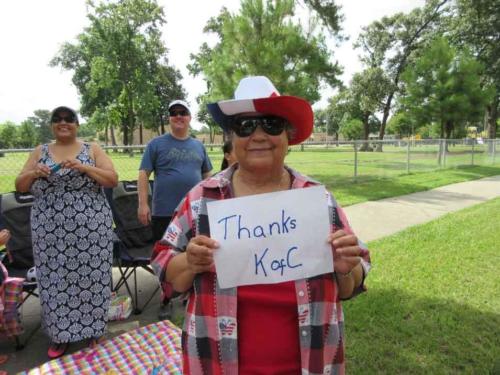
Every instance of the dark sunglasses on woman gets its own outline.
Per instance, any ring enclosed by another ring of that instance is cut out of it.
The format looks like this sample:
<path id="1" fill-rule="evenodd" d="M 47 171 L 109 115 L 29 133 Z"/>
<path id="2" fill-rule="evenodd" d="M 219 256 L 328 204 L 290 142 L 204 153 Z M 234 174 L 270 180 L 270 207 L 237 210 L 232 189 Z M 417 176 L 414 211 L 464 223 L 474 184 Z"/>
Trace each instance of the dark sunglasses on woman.
<path id="1" fill-rule="evenodd" d="M 280 117 L 274 116 L 243 116 L 234 118 L 230 126 L 231 130 L 239 137 L 247 137 L 254 133 L 258 125 L 266 134 L 274 136 L 280 135 L 285 129 L 287 125 L 287 120 Z"/>
<path id="2" fill-rule="evenodd" d="M 63 120 L 67 123 L 74 123 L 75 121 L 76 120 L 74 115 L 71 115 L 63 116 L 56 115 L 52 117 L 51 122 L 54 123 L 59 123 L 63 121 Z"/>

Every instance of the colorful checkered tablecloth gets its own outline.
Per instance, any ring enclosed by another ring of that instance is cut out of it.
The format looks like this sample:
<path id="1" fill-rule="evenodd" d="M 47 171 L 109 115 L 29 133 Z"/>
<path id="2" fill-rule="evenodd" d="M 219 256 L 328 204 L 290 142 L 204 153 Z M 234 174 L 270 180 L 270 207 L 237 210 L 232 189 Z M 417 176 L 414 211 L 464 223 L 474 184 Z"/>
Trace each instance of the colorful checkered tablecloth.
<path id="1" fill-rule="evenodd" d="M 46 363 L 21 374 L 27 375 L 51 375 L 74 374 L 95 375 L 148 374 L 158 375 L 163 374 L 182 374 L 181 335 L 181 330 L 168 320 L 142 327 L 102 342 L 93 349 L 87 348 L 74 353 Z"/>

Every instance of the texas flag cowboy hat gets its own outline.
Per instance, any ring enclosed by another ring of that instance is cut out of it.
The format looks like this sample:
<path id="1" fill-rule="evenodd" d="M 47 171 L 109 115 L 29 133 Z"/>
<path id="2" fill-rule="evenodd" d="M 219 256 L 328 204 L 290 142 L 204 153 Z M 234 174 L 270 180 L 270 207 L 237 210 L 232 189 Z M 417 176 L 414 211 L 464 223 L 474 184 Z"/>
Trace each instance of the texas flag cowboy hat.
<path id="1" fill-rule="evenodd" d="M 290 145 L 299 144 L 308 138 L 312 132 L 313 126 L 313 112 L 310 104 L 305 100 L 301 98 L 293 96 L 281 96 L 273 84 L 267 77 L 261 76 L 252 76 L 241 79 L 235 92 L 234 99 L 221 101 L 207 105 L 208 111 L 216 123 L 225 131 L 229 131 L 229 126 L 233 118 L 238 114 L 255 112 L 267 115 L 273 115 L 281 117 L 285 119 L 292 125 L 294 129 L 292 137 L 289 141 Z"/>

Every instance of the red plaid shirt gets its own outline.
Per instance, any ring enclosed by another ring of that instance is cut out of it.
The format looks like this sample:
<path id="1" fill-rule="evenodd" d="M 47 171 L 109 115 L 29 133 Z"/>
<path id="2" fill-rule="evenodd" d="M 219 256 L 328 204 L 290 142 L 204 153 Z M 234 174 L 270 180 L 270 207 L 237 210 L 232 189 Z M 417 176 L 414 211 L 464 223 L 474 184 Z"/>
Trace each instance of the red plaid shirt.
<path id="1" fill-rule="evenodd" d="M 182 339 L 184 374 L 238 374 L 237 288 L 220 289 L 217 280 L 217 273 L 207 272 L 196 276 L 189 297 L 184 323 Z M 344 374 L 344 356 L 343 315 L 334 272 L 295 281 L 298 316 L 297 330 L 300 340 L 302 374 Z M 164 288 L 171 291 L 171 287 L 165 280 L 165 274 L 169 261 L 179 253 L 184 252 L 190 239 L 199 234 L 210 235 L 206 204 L 210 201 L 232 198 L 230 184 L 235 165 L 233 167 L 201 182 L 190 191 L 180 204 L 164 238 L 164 244 L 158 244 L 152 258 L 152 265 Z M 332 196 L 328 194 L 329 214 L 332 232 L 342 227 L 348 234 L 352 232 L 345 215 Z M 293 178 L 292 190 L 317 185 L 318 183 L 288 168 Z M 365 275 L 370 270 L 369 255 L 362 262 Z M 363 284 L 355 294 L 365 290 Z"/>

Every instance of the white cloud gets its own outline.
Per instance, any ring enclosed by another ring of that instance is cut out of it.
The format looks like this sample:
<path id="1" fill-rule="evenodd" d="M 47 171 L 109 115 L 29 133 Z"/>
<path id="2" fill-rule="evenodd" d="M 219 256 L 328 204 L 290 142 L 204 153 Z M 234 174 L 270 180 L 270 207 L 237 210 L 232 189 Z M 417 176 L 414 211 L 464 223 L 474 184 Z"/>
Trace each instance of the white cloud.
<path id="1" fill-rule="evenodd" d="M 75 88 L 71 82 L 72 73 L 48 66 L 49 62 L 56 54 L 64 42 L 73 41 L 87 23 L 85 0 L 1 0 L 0 5 L 0 96 L 0 123 L 9 120 L 18 123 L 31 116 L 36 109 L 51 109 L 59 105 L 67 105 L 79 108 L 79 99 Z M 169 52 L 169 61 L 180 70 L 184 78 L 182 82 L 188 93 L 188 100 L 192 106 L 196 107 L 195 97 L 205 90 L 204 80 L 199 76 L 194 78 L 187 73 L 186 65 L 190 62 L 189 55 L 198 51 L 199 46 L 209 38 L 202 30 L 209 18 L 217 15 L 223 5 L 233 12 L 239 9 L 239 0 L 159 0 L 164 7 L 167 23 L 163 31 L 163 37 Z M 425 0 L 341 0 L 341 4 L 345 15 L 344 30 L 352 39 L 335 50 L 335 56 L 345 68 L 343 79 L 347 82 L 353 73 L 361 69 L 357 56 L 357 52 L 353 50 L 351 43 L 356 40 L 362 26 L 385 15 L 389 15 L 399 11 L 407 11 L 423 4 Z M 331 92 L 325 90 L 323 99 L 317 105 L 322 106 Z"/>

